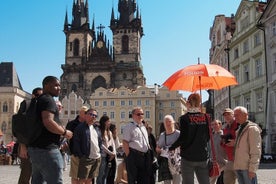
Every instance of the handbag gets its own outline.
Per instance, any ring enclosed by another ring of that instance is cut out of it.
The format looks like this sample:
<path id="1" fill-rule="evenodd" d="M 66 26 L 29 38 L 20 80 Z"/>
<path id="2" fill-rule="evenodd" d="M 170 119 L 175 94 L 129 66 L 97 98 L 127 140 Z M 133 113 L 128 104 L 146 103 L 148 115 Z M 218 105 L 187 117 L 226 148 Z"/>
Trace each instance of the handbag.
<path id="1" fill-rule="evenodd" d="M 219 166 L 216 160 L 216 158 L 214 144 L 213 136 L 210 123 L 209 124 L 209 119 L 205 113 L 207 120 L 208 124 L 209 132 L 211 143 L 212 155 L 212 159 L 209 159 L 208 164 L 209 173 L 209 177 L 213 177 L 218 176 L 220 175 L 220 171 Z"/>

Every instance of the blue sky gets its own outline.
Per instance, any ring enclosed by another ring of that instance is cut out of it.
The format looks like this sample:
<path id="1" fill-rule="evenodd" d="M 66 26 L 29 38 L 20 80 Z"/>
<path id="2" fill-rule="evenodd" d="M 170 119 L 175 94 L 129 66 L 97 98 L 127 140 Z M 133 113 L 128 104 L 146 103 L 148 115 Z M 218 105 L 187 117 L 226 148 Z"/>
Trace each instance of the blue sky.
<path id="1" fill-rule="evenodd" d="M 223 14 L 229 17 L 236 12 L 241 0 L 221 0 L 195 1 L 177 0 L 173 1 L 155 0 L 137 0 L 142 18 L 142 22 L 145 34 L 142 38 L 142 47 L 141 54 L 143 67 L 147 85 L 152 85 L 156 83 L 160 85 L 172 74 L 178 70 L 188 65 L 197 63 L 197 58 L 200 58 L 201 63 L 209 63 L 209 50 L 211 43 L 209 39 L 209 32 L 216 15 Z M 1 1 L 0 12 L 0 62 L 13 62 L 18 73 L 22 86 L 25 91 L 31 92 L 34 87 L 41 86 L 41 82 L 45 76 L 50 75 L 60 77 L 62 73 L 61 65 L 65 63 L 65 36 L 63 32 L 64 17 L 67 10 L 71 23 L 72 7 L 73 0 L 26 0 L 28 1 L 17 0 Z M 88 0 L 89 4 L 90 20 L 91 25 L 94 16 L 95 26 L 101 24 L 105 26 L 104 31 L 110 41 L 112 41 L 112 36 L 109 27 L 111 11 L 113 6 L 115 11 L 115 16 L 119 15 L 117 9 L 118 0 Z M 184 92 L 184 98 L 190 93 Z M 203 99 L 207 95 L 203 93 Z"/>

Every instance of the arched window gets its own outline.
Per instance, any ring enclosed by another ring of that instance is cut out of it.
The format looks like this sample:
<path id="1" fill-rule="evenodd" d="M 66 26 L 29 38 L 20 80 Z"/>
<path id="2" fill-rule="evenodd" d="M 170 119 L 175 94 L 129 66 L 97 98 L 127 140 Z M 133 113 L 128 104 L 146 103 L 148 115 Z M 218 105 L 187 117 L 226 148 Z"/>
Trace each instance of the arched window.
<path id="1" fill-rule="evenodd" d="M 73 84 L 71 88 L 71 91 L 77 92 L 77 85 L 75 84 Z"/>
<path id="2" fill-rule="evenodd" d="M 92 82 L 92 86 L 91 89 L 93 93 L 97 88 L 101 87 L 106 88 L 107 88 L 106 80 L 103 78 L 105 77 L 99 76 L 95 78 Z"/>
<path id="3" fill-rule="evenodd" d="M 129 37 L 126 35 L 125 34 L 122 38 L 122 52 L 127 53 L 129 50 Z"/>
<path id="4" fill-rule="evenodd" d="M 8 107 L 7 102 L 4 102 L 2 109 L 3 112 L 8 112 Z"/>
<path id="5" fill-rule="evenodd" d="M 77 39 L 74 40 L 74 45 L 73 50 L 74 48 L 73 52 L 74 57 L 75 56 L 79 56 L 79 40 Z"/>
<path id="6" fill-rule="evenodd" d="M 1 130 L 3 133 L 6 133 L 7 127 L 7 123 L 5 121 L 2 123 Z"/>

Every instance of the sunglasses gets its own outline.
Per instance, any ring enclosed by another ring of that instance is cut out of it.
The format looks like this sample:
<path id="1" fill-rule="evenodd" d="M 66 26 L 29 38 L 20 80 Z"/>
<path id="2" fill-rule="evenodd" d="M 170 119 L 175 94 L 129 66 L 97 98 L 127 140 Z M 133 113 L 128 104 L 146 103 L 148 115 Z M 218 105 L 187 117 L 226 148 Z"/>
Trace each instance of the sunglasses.
<path id="1" fill-rule="evenodd" d="M 92 117 L 95 117 L 96 119 L 97 115 L 96 114 L 90 113 L 88 114 Z"/>
<path id="2" fill-rule="evenodd" d="M 144 113 L 138 113 L 135 115 L 140 116 L 144 115 Z"/>

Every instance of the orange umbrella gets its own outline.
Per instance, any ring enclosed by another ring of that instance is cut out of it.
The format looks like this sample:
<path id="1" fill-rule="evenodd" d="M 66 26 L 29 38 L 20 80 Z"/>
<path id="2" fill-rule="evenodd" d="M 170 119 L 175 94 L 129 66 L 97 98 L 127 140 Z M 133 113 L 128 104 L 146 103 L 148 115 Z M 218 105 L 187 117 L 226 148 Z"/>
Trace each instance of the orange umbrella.
<path id="1" fill-rule="evenodd" d="M 229 71 L 222 67 L 218 65 L 212 64 L 198 64 L 196 65 L 192 65 L 185 67 L 182 69 L 176 72 L 167 79 L 163 84 L 165 86 L 169 88 L 169 90 L 181 90 L 193 92 L 204 89 L 206 90 L 209 89 L 219 90 L 225 87 L 232 85 L 236 85 L 238 84 L 235 78 Z"/>

